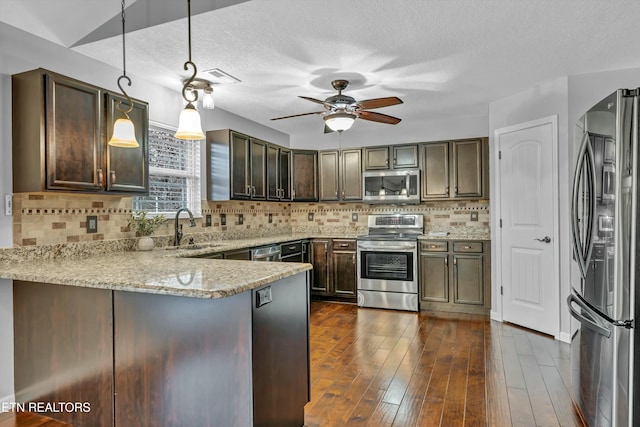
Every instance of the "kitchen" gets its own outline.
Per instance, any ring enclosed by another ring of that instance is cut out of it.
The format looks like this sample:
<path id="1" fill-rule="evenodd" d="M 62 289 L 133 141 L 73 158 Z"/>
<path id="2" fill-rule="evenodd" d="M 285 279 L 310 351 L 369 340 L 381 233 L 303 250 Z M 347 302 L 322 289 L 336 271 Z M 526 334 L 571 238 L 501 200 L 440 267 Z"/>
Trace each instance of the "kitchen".
<path id="1" fill-rule="evenodd" d="M 458 140 L 483 136 L 493 138 L 494 130 L 551 115 L 558 115 L 559 217 L 567 217 L 569 210 L 568 193 L 574 160 L 568 148 L 576 119 L 595 102 L 618 87 L 637 87 L 635 63 L 611 60 L 608 64 L 594 68 L 584 67 L 548 75 L 523 86 L 510 86 L 508 82 L 486 102 L 478 113 L 469 110 L 459 116 L 427 119 L 421 129 L 403 128 L 400 138 L 392 127 L 363 122 L 341 135 L 322 135 L 321 126 L 312 126 L 311 118 L 303 118 L 300 126 L 309 128 L 309 132 L 288 138 L 288 132 L 269 127 L 268 118 L 305 111 L 305 101 L 290 102 L 286 110 L 264 116 L 262 125 L 224 111 L 223 103 L 209 115 L 203 114 L 204 130 L 230 128 L 282 146 L 298 149 L 313 149 L 321 146 L 329 149 L 404 144 L 429 141 Z M 64 75 L 115 91 L 121 53 L 119 40 L 112 56 L 118 58 L 108 70 L 103 63 L 87 59 L 84 55 L 2 24 L 2 83 L 0 87 L 3 103 L 1 122 L 2 194 L 12 194 L 11 139 L 11 75 L 40 67 L 51 69 Z M 198 220 L 199 227 L 206 222 L 206 214 L 212 214 L 213 226 L 204 232 L 232 235 L 266 228 L 265 234 L 276 234 L 287 226 L 303 232 L 311 229 L 333 227 L 338 235 L 359 235 L 367 229 L 366 217 L 372 213 L 383 213 L 367 204 L 353 202 L 293 204 L 272 202 L 266 203 L 241 201 L 219 202 L 202 203 L 203 218 Z M 102 195 L 84 201 L 81 196 L 56 197 L 46 193 L 14 198 L 14 217 L 0 215 L 3 247 L 12 247 L 17 238 L 36 239 L 37 244 L 52 244 L 82 235 L 77 231 L 57 224 L 55 231 L 44 234 L 38 222 L 65 223 L 58 210 L 71 206 L 81 212 L 80 216 L 97 215 L 99 232 L 104 240 L 133 237 L 132 233 L 120 231 L 127 221 L 128 213 L 117 213 L 121 209 L 131 209 L 120 199 Z M 134 71 L 131 95 L 149 102 L 151 118 L 156 122 L 175 124 L 181 109 L 178 92 L 150 82 Z M 452 201 L 421 208 L 433 225 L 446 226 L 448 221 L 467 226 L 490 225 L 492 233 L 496 233 L 498 218 L 488 216 L 495 199 L 487 203 L 477 202 L 462 210 Z M 558 284 L 569 283 L 570 242 L 569 231 L 561 228 L 558 238 L 561 252 Z M 3 324 L 10 325 L 12 319 L 10 286 L 4 285 L 1 292 Z M 568 310 L 559 304 L 558 337 L 567 342 L 570 331 Z M 292 96 L 331 94 L 327 81 L 312 87 L 297 87 Z M 175 38 L 180 53 L 173 68 L 178 75 L 186 55 L 185 27 Z M 499 283 L 492 283 L 491 318 L 501 320 Z M 0 396 L 10 396 L 13 392 L 11 375 L 1 378 Z M 408 122 L 408 116 L 392 110 L 407 107 L 409 98 L 401 96 L 406 104 L 388 108 L 388 113 L 399 116 Z M 392 91 L 381 92 L 374 87 L 360 98 L 392 95 Z M 13 365 L 11 352 L 0 354 L 1 365 Z M 558 299 L 564 302 L 569 293 L 569 285 L 561 285 Z M 227 216 L 227 230 L 217 222 L 221 213 Z M 168 225 L 157 236 L 172 236 L 173 232 Z M 624 10 L 625 5 L 611 14 L 632 15 Z M 479 222 L 469 220 L 473 211 L 478 211 Z M 251 7 L 242 4 L 229 7 L 228 14 L 235 7 Z M 358 213 L 358 220 L 352 221 L 352 213 Z M 243 224 L 239 224 L 239 214 L 243 215 Z M 112 10 L 110 16 L 116 16 L 118 10 Z M 194 53 L 204 50 L 195 46 Z M 1 333 L 10 334 L 10 327 Z M 133 62 L 130 49 L 129 65 Z M 569 16 L 560 14 L 557 20 Z M 490 161 L 496 158 L 491 151 Z M 187 235 L 193 230 L 184 228 Z M 194 31 L 194 44 L 198 40 Z M 498 277 L 493 270 L 491 277 Z"/>

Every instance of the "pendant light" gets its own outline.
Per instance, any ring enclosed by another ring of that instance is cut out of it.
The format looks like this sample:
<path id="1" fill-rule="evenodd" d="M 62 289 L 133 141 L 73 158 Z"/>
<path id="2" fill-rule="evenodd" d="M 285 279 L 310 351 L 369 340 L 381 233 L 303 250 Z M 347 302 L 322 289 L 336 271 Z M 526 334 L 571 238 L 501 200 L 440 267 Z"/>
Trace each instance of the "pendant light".
<path id="1" fill-rule="evenodd" d="M 115 107 L 123 116 L 115 121 L 111 139 L 109 140 L 108 145 L 117 147 L 128 148 L 138 148 L 139 144 L 136 138 L 134 125 L 127 114 L 133 110 L 133 103 L 131 98 L 123 88 L 121 84 L 121 80 L 126 80 L 129 87 L 131 85 L 131 80 L 126 74 L 125 32 L 125 1 L 122 0 L 121 5 L 123 56 L 123 74 L 117 79 L 117 84 L 127 101 L 129 106 L 126 109 L 122 108 L 122 101 L 118 101 Z"/>
<path id="2" fill-rule="evenodd" d="M 175 135 L 176 138 L 186 140 L 201 140 L 205 138 L 202 128 L 200 116 L 194 105 L 197 101 L 198 95 L 196 90 L 188 90 L 195 78 L 197 73 L 197 68 L 191 59 L 191 27 L 190 4 L 190 0 L 187 0 L 188 12 L 188 61 L 184 63 L 184 70 L 188 71 L 189 67 L 193 67 L 193 72 L 190 78 L 183 84 L 182 95 L 187 104 L 181 113 L 179 117 L 178 129 Z M 187 91 L 193 96 L 191 100 L 187 95 Z"/>

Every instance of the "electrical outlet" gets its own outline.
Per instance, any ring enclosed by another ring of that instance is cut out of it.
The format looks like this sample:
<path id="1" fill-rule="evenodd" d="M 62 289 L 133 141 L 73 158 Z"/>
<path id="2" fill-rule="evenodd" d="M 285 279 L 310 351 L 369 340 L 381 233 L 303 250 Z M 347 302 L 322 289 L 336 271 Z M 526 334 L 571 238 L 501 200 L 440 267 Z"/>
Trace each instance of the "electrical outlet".
<path id="1" fill-rule="evenodd" d="M 314 213 L 310 212 L 309 214 L 308 212 L 308 221 L 313 221 L 314 219 Z"/>
<path id="2" fill-rule="evenodd" d="M 243 214 L 238 214 L 238 224 L 241 225 L 243 224 L 244 218 Z"/>
<path id="3" fill-rule="evenodd" d="M 6 196 L 5 194 L 5 215 L 7 216 L 11 216 L 12 214 L 13 203 L 12 200 L 12 196 L 11 194 L 7 194 Z"/>
<path id="4" fill-rule="evenodd" d="M 220 223 L 222 226 L 226 226 L 226 214 L 222 213 L 224 214 L 220 214 Z"/>
<path id="5" fill-rule="evenodd" d="M 273 221 L 273 217 L 272 213 L 269 213 L 268 216 L 268 223 L 272 223 Z"/>
<path id="6" fill-rule="evenodd" d="M 87 216 L 86 219 L 86 232 L 89 233 L 97 233 L 98 229 L 98 220 L 97 216 Z"/>
<path id="7" fill-rule="evenodd" d="M 471 216 L 470 220 L 473 221 L 478 221 L 478 213 L 477 211 L 473 211 L 471 212 Z"/>
<path id="8" fill-rule="evenodd" d="M 351 221 L 354 222 L 358 222 L 358 217 L 359 217 L 358 213 L 352 213 L 351 217 Z"/>
<path id="9" fill-rule="evenodd" d="M 211 227 L 212 225 L 212 216 L 209 214 L 208 213 L 205 217 L 205 226 L 207 227 Z"/>

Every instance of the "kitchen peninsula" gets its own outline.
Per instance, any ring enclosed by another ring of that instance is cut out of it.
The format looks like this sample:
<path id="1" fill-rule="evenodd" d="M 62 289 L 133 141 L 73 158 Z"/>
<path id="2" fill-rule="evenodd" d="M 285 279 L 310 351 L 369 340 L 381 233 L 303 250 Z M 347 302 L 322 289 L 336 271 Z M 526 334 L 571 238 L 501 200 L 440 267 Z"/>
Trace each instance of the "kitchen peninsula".
<path id="1" fill-rule="evenodd" d="M 48 413 L 44 414 L 79 426 L 113 425 L 118 426 L 199 426 L 304 425 L 304 404 L 309 399 L 308 354 L 308 272 L 312 265 L 300 263 L 280 263 L 184 258 L 174 251 L 160 250 L 148 252 L 125 252 L 57 259 L 13 261 L 10 250 L 0 251 L 0 278 L 14 279 L 15 382 L 16 402 L 88 402 L 91 411 Z"/>

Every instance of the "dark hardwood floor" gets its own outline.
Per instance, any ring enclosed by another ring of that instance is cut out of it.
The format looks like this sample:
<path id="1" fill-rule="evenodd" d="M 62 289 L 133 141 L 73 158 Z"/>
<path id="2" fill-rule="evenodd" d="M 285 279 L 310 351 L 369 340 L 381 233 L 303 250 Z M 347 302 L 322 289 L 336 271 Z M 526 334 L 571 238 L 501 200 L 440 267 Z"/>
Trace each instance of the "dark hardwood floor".
<path id="1" fill-rule="evenodd" d="M 439 312 L 414 313 L 372 309 L 359 309 L 353 305 L 313 301 L 311 308 L 311 400 L 305 408 L 305 426 L 447 426 L 584 426 L 569 396 L 570 366 L 568 345 L 548 337 L 512 325 L 491 321 L 484 316 Z"/>
<path id="2" fill-rule="evenodd" d="M 25 412 L 8 413 L 0 413 L 0 427 L 69 427 L 72 425 L 36 414 Z"/>

